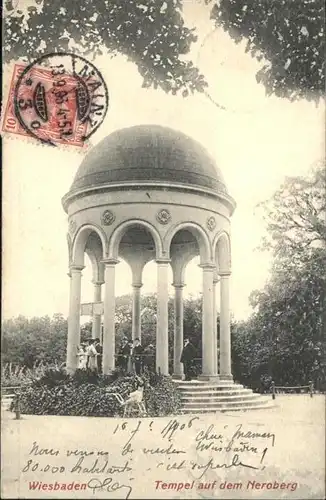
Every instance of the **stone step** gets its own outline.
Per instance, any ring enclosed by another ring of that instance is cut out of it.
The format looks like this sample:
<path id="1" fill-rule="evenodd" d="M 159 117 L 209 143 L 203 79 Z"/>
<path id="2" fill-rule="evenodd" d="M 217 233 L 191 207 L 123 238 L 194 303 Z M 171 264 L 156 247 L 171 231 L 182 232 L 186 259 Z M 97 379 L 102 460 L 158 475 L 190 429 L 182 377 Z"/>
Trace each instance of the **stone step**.
<path id="1" fill-rule="evenodd" d="M 219 385 L 209 385 L 207 384 L 203 386 L 199 386 L 194 384 L 189 384 L 187 385 L 178 385 L 178 389 L 182 391 L 186 391 L 190 390 L 195 391 L 212 390 L 217 391 L 232 390 L 236 389 L 241 390 L 245 388 L 241 385 L 239 384 Z"/>
<path id="2" fill-rule="evenodd" d="M 181 390 L 179 391 L 182 397 L 201 397 L 199 396 L 208 397 L 224 397 L 228 396 L 231 397 L 239 395 L 255 394 L 260 395 L 257 393 L 252 393 L 254 392 L 250 389 L 241 389 L 229 390 L 217 391 L 213 389 L 209 390 L 196 391 L 190 390 Z"/>
<path id="3" fill-rule="evenodd" d="M 269 402 L 269 400 L 251 399 L 252 400 L 240 401 L 210 401 L 206 403 L 201 403 L 197 401 L 192 402 L 186 401 L 182 404 L 183 408 L 190 408 L 194 407 L 199 408 L 231 408 L 235 406 L 252 406 L 263 405 Z"/>
<path id="4" fill-rule="evenodd" d="M 211 380 L 202 380 L 197 378 L 193 378 L 190 380 L 172 379 L 178 383 L 183 383 L 187 384 L 190 383 L 194 383 L 200 385 L 210 383 L 213 381 Z M 221 384 L 225 383 L 229 384 L 230 383 L 235 383 L 233 379 L 221 379 L 217 377 L 215 378 L 213 378 L 215 384 L 216 383 Z"/>
<path id="5" fill-rule="evenodd" d="M 234 385 L 237 386 L 242 386 L 242 385 L 231 380 L 229 381 L 218 380 L 214 381 L 210 380 L 205 381 L 193 379 L 188 381 L 184 380 L 174 380 L 175 383 L 180 386 L 186 386 L 193 385 L 199 387 L 204 387 L 209 385 L 214 386 L 223 386 L 221 387 Z"/>
<path id="6" fill-rule="evenodd" d="M 221 402 L 240 401 L 244 401 L 244 402 L 252 400 L 254 401 L 260 399 L 259 395 L 249 394 L 244 394 L 246 395 L 241 395 L 233 396 L 232 398 L 227 396 L 226 397 L 222 396 L 209 397 L 209 398 L 200 396 L 196 397 L 181 396 L 182 403 L 186 403 L 187 402 L 191 403 L 204 404 L 208 404 L 214 402 Z"/>
<path id="7" fill-rule="evenodd" d="M 202 407 L 206 408 L 207 407 L 211 408 L 212 407 L 220 408 L 221 407 L 245 406 L 255 406 L 263 404 L 268 401 L 257 398 L 258 399 L 253 399 L 242 401 L 237 400 L 235 401 L 231 400 L 227 401 L 211 401 L 207 402 L 191 401 L 187 401 L 183 402 L 183 408 Z"/>
<path id="8" fill-rule="evenodd" d="M 246 411 L 269 408 L 274 406 L 274 402 L 269 398 L 258 393 L 254 393 L 252 390 L 232 381 L 221 381 L 217 380 L 217 382 L 197 380 L 181 381 L 176 382 L 181 398 L 183 413 L 201 413 L 227 411 Z"/>
<path id="9" fill-rule="evenodd" d="M 189 389 L 179 389 L 180 394 L 184 396 L 188 395 L 189 394 L 198 395 L 202 394 L 218 396 L 229 395 L 249 394 L 253 394 L 262 395 L 259 393 L 254 393 L 252 389 L 246 388 L 232 388 L 220 390 L 210 389 L 194 390 L 191 388 Z"/>
<path id="10" fill-rule="evenodd" d="M 183 414 L 201 414 L 206 413 L 229 412 L 236 412 L 234 411 L 244 412 L 253 411 L 269 409 L 273 407 L 274 405 L 270 403 L 262 404 L 255 406 L 243 406 L 225 407 L 214 408 L 208 407 L 202 408 L 198 407 L 190 408 L 184 408 L 181 410 Z"/>

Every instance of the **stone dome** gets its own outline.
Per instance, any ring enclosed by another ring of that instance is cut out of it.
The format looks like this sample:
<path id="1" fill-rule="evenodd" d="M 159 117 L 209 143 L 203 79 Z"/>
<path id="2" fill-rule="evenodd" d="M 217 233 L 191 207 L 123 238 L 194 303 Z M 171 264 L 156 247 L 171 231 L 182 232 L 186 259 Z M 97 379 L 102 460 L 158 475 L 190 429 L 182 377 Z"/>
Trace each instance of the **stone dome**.
<path id="1" fill-rule="evenodd" d="M 154 185 L 168 183 L 203 188 L 216 192 L 227 194 L 225 184 L 221 173 L 214 161 L 199 143 L 181 132 L 169 128 L 156 125 L 139 125 L 115 131 L 98 143 L 85 157 L 80 166 L 70 189 L 70 193 L 102 187 L 112 184 L 140 185 L 146 182 Z"/>

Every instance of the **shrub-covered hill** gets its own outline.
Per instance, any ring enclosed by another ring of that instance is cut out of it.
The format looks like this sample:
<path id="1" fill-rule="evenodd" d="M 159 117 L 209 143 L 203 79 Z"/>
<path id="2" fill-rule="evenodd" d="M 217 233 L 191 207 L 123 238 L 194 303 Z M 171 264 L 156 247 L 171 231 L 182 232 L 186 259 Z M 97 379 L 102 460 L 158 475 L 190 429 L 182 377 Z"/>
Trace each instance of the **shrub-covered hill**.
<path id="1" fill-rule="evenodd" d="M 21 388 L 20 393 L 20 409 L 22 414 L 81 416 L 93 416 L 104 417 L 123 416 L 123 407 L 113 393 L 118 393 L 125 399 L 137 386 L 137 377 L 133 375 L 123 375 L 117 372 L 109 376 L 100 376 L 78 370 L 72 377 L 63 370 L 47 370 L 42 377 Z M 151 373 L 142 376 L 145 385 L 144 392 L 144 400 L 147 412 L 149 417 L 179 414 L 181 406 L 181 398 L 171 378 Z"/>

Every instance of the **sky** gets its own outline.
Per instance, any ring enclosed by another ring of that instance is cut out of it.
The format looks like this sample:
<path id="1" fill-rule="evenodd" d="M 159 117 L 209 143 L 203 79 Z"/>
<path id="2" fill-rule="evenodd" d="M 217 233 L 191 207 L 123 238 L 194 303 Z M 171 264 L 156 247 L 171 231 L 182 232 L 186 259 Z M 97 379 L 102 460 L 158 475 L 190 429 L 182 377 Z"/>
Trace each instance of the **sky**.
<path id="1" fill-rule="evenodd" d="M 191 56 L 208 80 L 211 99 L 201 93 L 187 98 L 167 95 L 162 91 L 141 88 L 142 80 L 135 65 L 121 56 L 113 58 L 105 54 L 93 61 L 102 74 L 108 86 L 110 103 L 106 118 L 92 139 L 89 149 L 114 130 L 134 125 L 152 123 L 170 127 L 183 132 L 201 143 L 215 159 L 224 176 L 229 192 L 236 199 L 237 207 L 231 220 L 232 254 L 231 309 L 235 319 L 246 319 L 251 312 L 248 299 L 252 290 L 262 288 L 268 277 L 271 260 L 270 255 L 257 250 L 264 233 L 264 224 L 254 206 L 271 197 L 287 176 L 306 174 L 311 166 L 324 155 L 324 108 L 305 101 L 291 102 L 277 97 L 266 97 L 264 87 L 256 82 L 255 76 L 260 64 L 245 53 L 244 44 L 236 45 L 223 30 L 214 28 L 209 18 L 209 10 L 201 1 L 184 1 L 184 14 L 188 26 L 197 26 L 198 41 L 192 49 Z M 30 317 L 58 313 L 67 315 L 69 296 L 68 259 L 66 242 L 67 218 L 61 204 L 61 198 L 68 191 L 78 167 L 86 153 L 78 148 L 51 148 L 31 139 L 4 133 L 3 173 L 3 317 L 7 318 L 21 314 Z M 187 267 L 185 295 L 201 293 L 201 271 L 195 258 Z M 116 295 L 130 293 L 131 275 L 128 266 L 122 261 L 116 269 Z M 155 264 L 151 262 L 144 269 L 142 293 L 150 293 L 156 290 Z M 82 302 L 92 302 L 91 268 L 89 262 L 83 272 Z M 4 95 L 5 99 L 12 72 L 12 64 L 4 67 Z M 213 100 L 226 109 L 213 105 Z"/>

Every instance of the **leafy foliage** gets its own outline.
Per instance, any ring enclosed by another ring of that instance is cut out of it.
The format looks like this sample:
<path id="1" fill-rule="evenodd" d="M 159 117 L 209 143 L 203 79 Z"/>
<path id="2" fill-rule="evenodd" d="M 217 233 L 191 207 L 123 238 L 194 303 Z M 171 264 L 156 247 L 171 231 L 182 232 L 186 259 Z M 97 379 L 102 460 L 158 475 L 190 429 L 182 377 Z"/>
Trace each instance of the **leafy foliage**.
<path id="1" fill-rule="evenodd" d="M 9 362 L 32 368 L 34 364 L 42 362 L 44 364 L 59 362 L 63 362 L 65 358 L 67 331 L 67 320 L 60 314 L 55 314 L 51 320 L 48 316 L 37 318 L 33 318 L 29 319 L 23 316 L 7 320 L 3 322 L 2 333 L 2 360 L 4 363 Z"/>
<path id="2" fill-rule="evenodd" d="M 31 368 L 27 368 L 26 366 L 14 365 L 11 363 L 2 363 L 1 370 L 1 383 L 2 387 L 11 387 L 24 386 L 29 384 L 38 378 L 44 375 L 46 368 L 42 363 L 36 364 Z M 59 369 L 58 364 L 55 369 Z"/>
<path id="3" fill-rule="evenodd" d="M 3 334 L 2 339 L 2 363 L 11 363 L 18 366 L 32 369 L 34 365 L 42 362 L 43 366 L 64 363 L 66 357 L 67 321 L 62 315 L 56 314 L 52 319 L 47 316 L 39 318 L 33 318 L 29 319 L 22 316 L 4 321 L 2 327 Z M 201 343 L 201 328 L 202 322 L 201 313 L 201 296 L 184 299 L 184 336 L 189 337 L 197 351 L 198 363 L 198 373 L 200 373 Z M 143 295 L 141 300 L 142 320 L 142 342 L 143 346 L 156 343 L 156 294 Z M 131 325 L 132 299 L 129 294 L 116 298 L 116 344 L 118 349 L 124 337 L 131 339 Z M 174 314 L 173 303 L 173 298 L 169 299 L 169 352 L 170 368 L 172 371 L 173 357 Z M 92 323 L 88 322 L 81 326 L 81 341 L 91 337 Z"/>
<path id="4" fill-rule="evenodd" d="M 27 318 L 21 315 L 15 318 L 5 320 L 2 325 L 2 362 L 25 367 L 31 369 L 42 364 L 42 366 L 53 365 L 60 365 L 65 362 L 68 325 L 66 320 L 62 314 L 55 314 L 52 319 L 48 316 L 40 317 Z M 81 342 L 91 337 L 91 323 L 87 323 L 81 326 Z"/>
<path id="5" fill-rule="evenodd" d="M 264 84 L 268 95 L 273 94 L 293 100 L 298 98 L 317 99 L 324 95 L 325 85 L 324 6 L 324 0 L 258 0 L 254 1 L 242 0 L 221 0 L 214 3 L 211 14 L 217 25 L 223 27 L 237 43 L 246 39 L 247 51 L 259 60 L 265 59 L 265 63 L 256 76 L 257 81 Z"/>
<path id="6" fill-rule="evenodd" d="M 70 40 L 74 41 L 80 54 L 94 57 L 102 54 L 103 48 L 112 55 L 122 54 L 135 63 L 143 79 L 143 87 L 160 87 L 165 91 L 175 94 L 180 91 L 185 95 L 196 90 L 202 91 L 207 84 L 193 63 L 183 57 L 189 52 L 191 44 L 197 40 L 193 29 L 186 28 L 181 12 L 182 4 L 180 0 L 165 1 L 149 0 L 129 0 L 128 5 L 122 0 L 89 0 L 84 4 L 76 0 L 64 3 L 60 0 L 43 0 L 40 5 L 29 7 L 27 17 L 21 10 L 21 15 L 13 15 L 6 18 L 7 41 L 5 47 L 7 61 L 25 57 L 32 61 L 44 54 L 56 51 L 72 52 Z"/>
<path id="7" fill-rule="evenodd" d="M 158 416 L 175 415 L 179 413 L 181 408 L 181 396 L 171 378 L 153 373 L 146 379 L 144 397 L 146 404 L 147 411 L 150 416 Z"/>
<path id="8" fill-rule="evenodd" d="M 7 61 L 27 58 L 29 62 L 46 53 L 57 51 L 76 52 L 94 58 L 104 51 L 113 56 L 121 54 L 137 65 L 139 72 L 143 79 L 143 87 L 161 88 L 166 92 L 186 96 L 195 91 L 203 92 L 207 84 L 204 77 L 190 59 L 186 57 L 197 38 L 194 30 L 185 26 L 181 0 L 129 0 L 127 8 L 124 0 L 90 0 L 84 5 L 75 0 L 64 3 L 60 0 L 35 0 L 35 4 L 28 8 L 27 14 L 20 9 L 5 18 L 5 27 L 7 34 L 4 50 Z M 237 43 L 244 39 L 247 43 L 247 50 L 259 60 L 264 60 L 262 68 L 256 75 L 257 81 L 265 85 L 267 94 L 275 94 L 293 100 L 299 98 L 318 99 L 324 94 L 324 2 L 320 0 L 257 0 L 253 2 L 246 0 L 206 0 L 214 23 L 224 28 Z"/>
<path id="9" fill-rule="evenodd" d="M 279 385 L 307 385 L 311 379 L 319 389 L 326 389 L 326 350 L 323 335 L 323 325 L 325 306 L 324 298 L 326 282 L 326 246 L 325 219 L 326 193 L 325 172 L 320 164 L 313 172 L 311 178 L 289 178 L 274 197 L 263 205 L 267 215 L 267 228 L 269 235 L 265 241 L 266 247 L 272 250 L 274 257 L 271 276 L 263 290 L 253 292 L 250 299 L 255 312 L 247 322 L 236 326 L 233 339 L 233 357 L 234 371 L 238 378 L 257 387 L 266 377 L 275 381 Z"/>
<path id="10" fill-rule="evenodd" d="M 326 390 L 326 351 L 323 335 L 323 326 L 326 259 L 326 235 L 325 226 L 326 204 L 326 181 L 325 170 L 320 162 L 308 178 L 288 178 L 272 198 L 260 206 L 264 211 L 267 230 L 264 247 L 272 251 L 273 261 L 271 276 L 263 290 L 252 292 L 250 299 L 254 312 L 249 321 L 232 323 L 232 349 L 233 371 L 235 378 L 246 385 L 262 390 L 266 389 L 272 379 L 279 385 L 307 385 L 311 379 L 319 389 Z M 67 329 L 67 321 L 57 314 L 51 321 L 49 317 L 28 319 L 21 317 L 4 322 L 3 331 L 3 360 L 28 366 L 31 361 L 40 360 L 51 363 L 55 359 L 64 360 Z M 201 297 L 186 299 L 184 303 L 184 335 L 188 337 L 197 349 L 199 361 L 195 367 L 195 374 L 201 373 Z M 156 295 L 142 296 L 142 325 L 143 345 L 155 344 L 156 334 Z M 117 346 L 124 335 L 131 338 L 131 296 L 124 296 L 117 299 L 116 321 Z M 154 400 L 150 403 L 153 414 L 159 414 L 162 406 L 169 408 L 169 400 L 164 398 L 164 394 L 170 394 L 169 381 L 162 382 L 162 401 L 158 408 Z M 169 346 L 170 370 L 172 370 L 173 348 L 173 304 L 170 298 L 169 307 Z M 73 384 L 83 386 L 88 384 L 100 386 L 97 376 L 90 381 L 89 375 L 77 372 Z M 100 384 L 109 385 L 120 379 L 119 373 L 115 373 L 107 379 L 102 376 Z M 82 337 L 89 336 L 92 325 L 85 324 L 82 331 Z M 110 404 L 116 411 L 111 394 Z M 151 392 L 147 390 L 149 401 Z M 105 406 L 104 413 L 110 411 Z M 30 356 L 25 359 L 26 351 Z"/>
<path id="11" fill-rule="evenodd" d="M 51 370 L 20 392 L 20 404 L 21 412 L 27 414 L 47 415 L 92 416 L 122 416 L 123 408 L 113 393 L 118 393 L 125 399 L 131 391 L 136 390 L 137 380 L 135 376 L 121 376 L 117 373 L 107 377 L 97 376 L 88 372 L 76 372 L 73 376 L 67 375 L 64 370 Z M 144 378 L 145 386 L 144 399 L 149 416 L 161 416 L 178 413 L 180 407 L 180 397 L 174 384 L 169 378 L 153 374 Z"/>
<path id="12" fill-rule="evenodd" d="M 263 211 L 266 224 L 267 234 L 263 241 L 265 249 L 272 250 L 277 263 L 286 264 L 296 267 L 316 249 L 325 247 L 326 241 L 326 228 L 325 224 L 326 210 L 326 172 L 324 163 L 319 161 L 312 170 L 310 177 L 305 178 L 299 177 L 287 178 L 284 183 L 271 199 L 259 205 Z"/>

